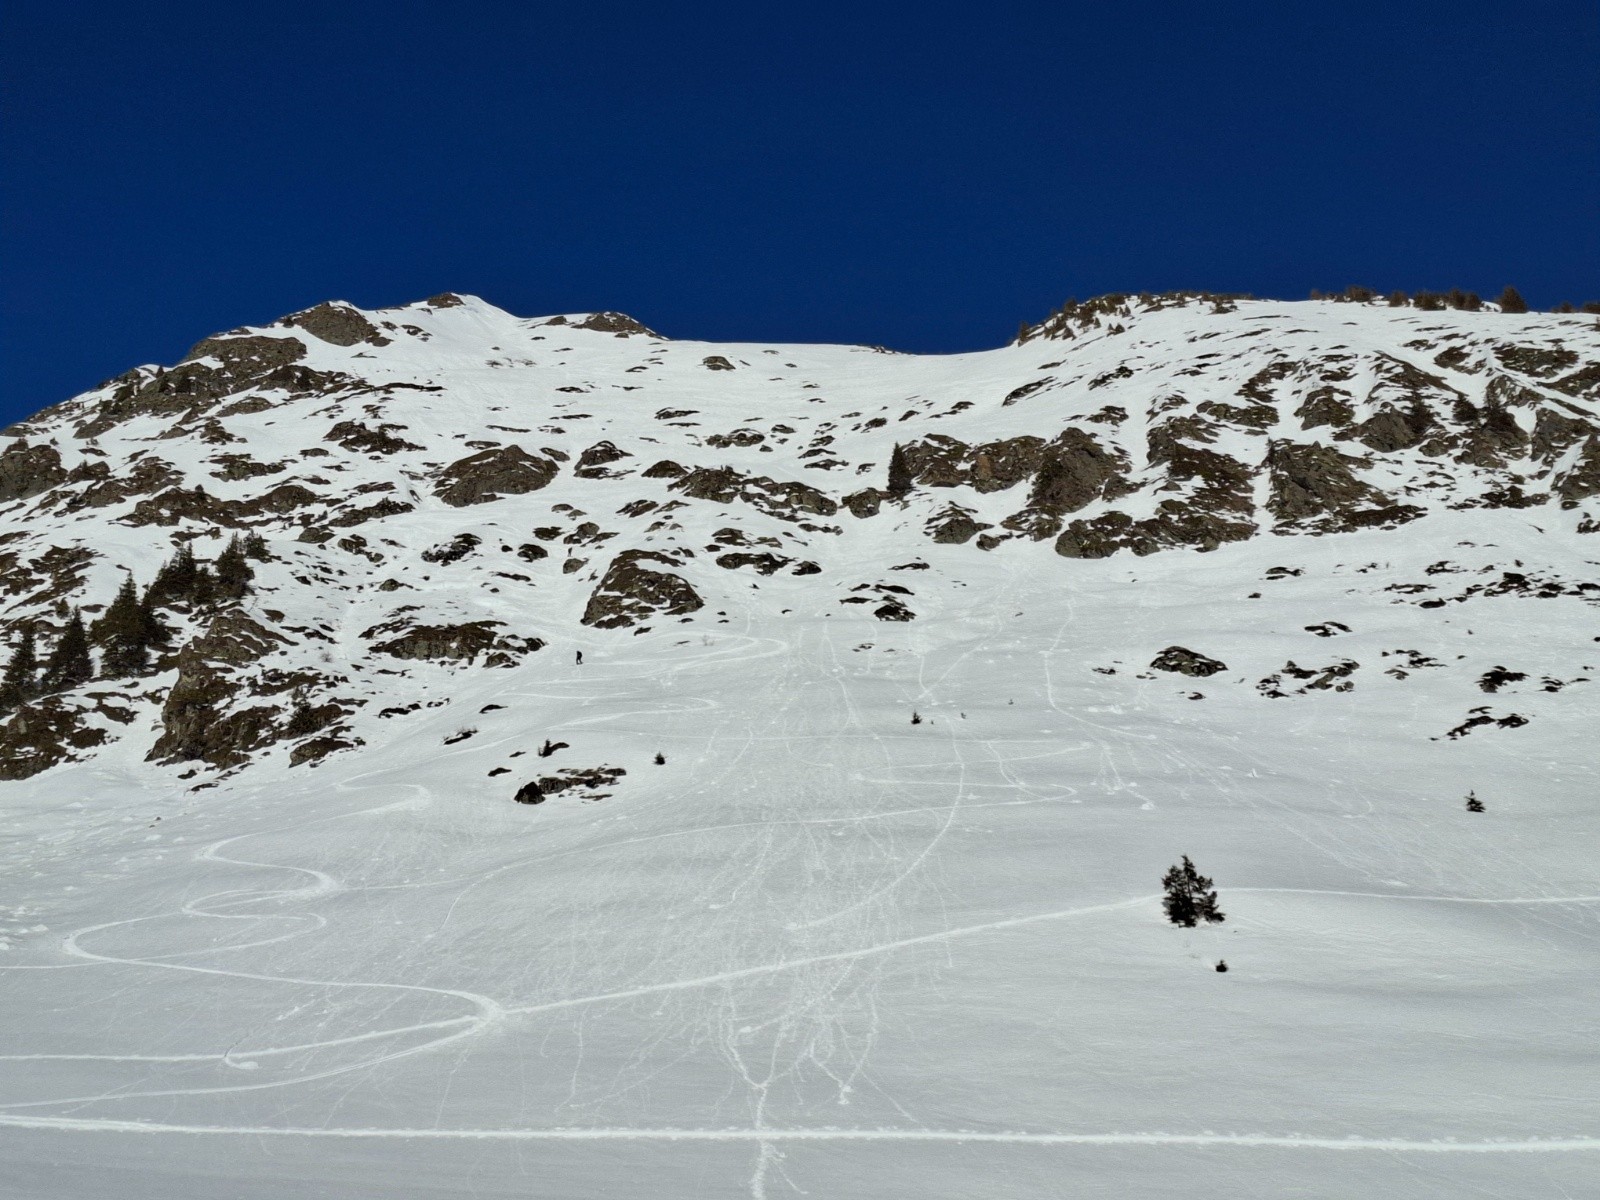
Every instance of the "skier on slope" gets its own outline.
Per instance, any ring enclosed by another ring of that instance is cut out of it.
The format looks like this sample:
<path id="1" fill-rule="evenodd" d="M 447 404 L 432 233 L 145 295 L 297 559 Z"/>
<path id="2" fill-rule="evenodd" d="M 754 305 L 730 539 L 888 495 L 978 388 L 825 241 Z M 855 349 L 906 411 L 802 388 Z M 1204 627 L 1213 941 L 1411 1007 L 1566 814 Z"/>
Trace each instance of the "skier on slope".
<path id="1" fill-rule="evenodd" d="M 583 652 L 579 650 L 576 652 L 575 665 L 581 666 L 583 663 Z"/>

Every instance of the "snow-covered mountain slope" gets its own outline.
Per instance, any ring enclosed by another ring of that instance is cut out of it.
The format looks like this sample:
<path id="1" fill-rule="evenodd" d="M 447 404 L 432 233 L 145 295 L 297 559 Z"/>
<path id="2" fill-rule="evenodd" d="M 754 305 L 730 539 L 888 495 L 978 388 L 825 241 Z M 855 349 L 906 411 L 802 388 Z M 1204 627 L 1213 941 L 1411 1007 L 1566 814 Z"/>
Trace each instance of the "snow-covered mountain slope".
<path id="1" fill-rule="evenodd" d="M 521 320 L 470 297 L 376 312 L 335 304 L 203 341 L 182 365 L 140 368 L 11 428 L 0 461 L 0 620 L 48 657 L 81 609 L 101 677 L 13 697 L 0 734 L 1 930 L 0 1161 L 26 1195 L 235 1196 L 1149 1196 L 1582 1196 L 1600 1182 L 1593 1020 L 1600 814 L 1592 752 L 1600 630 L 1600 333 L 1591 317 L 1164 297 L 1102 299 L 1057 315 L 999 351 L 935 358 L 847 347 L 672 342 L 615 313 Z M 164 629 L 143 668 L 108 672 L 123 581 L 145 590 L 182 546 L 207 565 L 237 535 L 254 573 L 242 598 L 167 574 L 145 608 Z M 1227 921 L 1186 931 L 1163 921 L 1159 879 L 1183 854 L 1216 879 Z"/>

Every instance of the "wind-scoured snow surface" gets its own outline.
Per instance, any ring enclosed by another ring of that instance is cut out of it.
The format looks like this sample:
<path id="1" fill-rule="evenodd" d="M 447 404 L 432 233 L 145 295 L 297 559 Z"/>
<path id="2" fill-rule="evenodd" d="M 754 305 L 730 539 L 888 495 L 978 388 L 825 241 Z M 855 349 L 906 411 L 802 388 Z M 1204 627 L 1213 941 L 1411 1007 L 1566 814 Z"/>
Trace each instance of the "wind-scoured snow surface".
<path id="1" fill-rule="evenodd" d="M 36 621 L 45 649 L 73 604 L 92 618 L 130 570 L 142 587 L 183 536 L 206 561 L 235 533 L 260 532 L 270 548 L 241 606 L 166 612 L 174 640 L 149 673 L 51 698 L 59 739 L 0 730 L 11 780 L 0 789 L 0 1195 L 35 1198 L 695 1197 L 1539 1198 L 1600 1195 L 1600 758 L 1600 566 L 1600 337 L 1591 318 L 1254 302 L 1139 306 L 989 353 L 920 358 L 855 347 L 670 342 L 616 318 L 524 319 L 453 296 L 381 313 L 339 309 L 202 343 L 202 376 L 146 367 L 14 428 L 0 519 L 7 629 Z M 1163 920 L 1160 876 L 1184 854 L 1216 881 L 1226 922 L 1185 931 Z M 285 360 L 226 358 L 228 337 L 294 339 Z M 565 770 L 592 774 L 534 806 L 512 802 L 518 787 Z M 1225 666 L 1206 676 L 1152 668 L 1175 645 Z M 451 489 L 484 453 L 513 489 Z M 885 494 L 894 445 L 911 448 L 912 487 Z M 1053 500 L 1029 439 L 1063 448 Z M 286 736 L 295 698 L 323 711 L 320 731 Z M 186 716 L 168 702 L 180 681 L 200 698 Z"/>

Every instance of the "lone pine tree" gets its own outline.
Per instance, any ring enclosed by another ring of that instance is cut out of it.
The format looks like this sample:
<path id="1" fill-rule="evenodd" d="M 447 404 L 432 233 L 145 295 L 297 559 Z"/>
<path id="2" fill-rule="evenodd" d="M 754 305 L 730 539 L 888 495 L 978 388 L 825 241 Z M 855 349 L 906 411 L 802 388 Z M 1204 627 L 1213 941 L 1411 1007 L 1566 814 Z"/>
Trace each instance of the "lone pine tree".
<path id="1" fill-rule="evenodd" d="M 891 496 L 900 497 L 908 493 L 914 484 L 910 466 L 903 448 L 897 443 L 893 448 L 888 468 L 887 490 Z"/>
<path id="2" fill-rule="evenodd" d="M 1226 916 L 1218 907 L 1218 898 L 1211 879 L 1200 875 L 1186 854 L 1179 865 L 1172 866 L 1162 879 L 1164 893 L 1163 907 L 1170 922 L 1183 927 L 1194 927 L 1202 921 L 1214 923 L 1222 922 Z"/>

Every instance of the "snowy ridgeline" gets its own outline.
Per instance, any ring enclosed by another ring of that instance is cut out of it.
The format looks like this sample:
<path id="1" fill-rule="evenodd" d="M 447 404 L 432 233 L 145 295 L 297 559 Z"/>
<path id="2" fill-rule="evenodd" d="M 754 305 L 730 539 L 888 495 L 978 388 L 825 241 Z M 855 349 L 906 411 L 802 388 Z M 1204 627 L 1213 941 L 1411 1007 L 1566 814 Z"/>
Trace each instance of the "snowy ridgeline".
<path id="1" fill-rule="evenodd" d="M 18 426 L 0 458 L 0 585 L 12 653 L 0 733 L 0 898 L 0 1191 L 28 1197 L 727 1196 L 1582 1196 L 1600 1191 L 1593 1021 L 1600 817 L 1593 751 L 1600 644 L 1600 337 L 1592 317 L 1419 311 L 1353 304 L 1135 300 L 1086 306 L 1007 349 L 933 359 L 860 348 L 668 342 L 618 314 L 521 320 L 469 298 L 372 313 L 335 304 L 202 342 L 184 365 L 136 370 Z"/>

